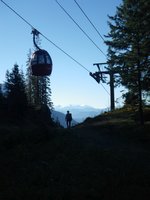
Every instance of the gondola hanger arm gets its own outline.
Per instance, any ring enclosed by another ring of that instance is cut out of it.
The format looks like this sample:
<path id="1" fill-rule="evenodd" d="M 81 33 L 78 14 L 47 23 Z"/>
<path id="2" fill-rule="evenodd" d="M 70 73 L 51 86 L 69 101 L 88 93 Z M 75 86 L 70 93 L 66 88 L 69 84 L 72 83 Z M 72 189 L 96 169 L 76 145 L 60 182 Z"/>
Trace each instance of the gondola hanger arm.
<path id="1" fill-rule="evenodd" d="M 38 30 L 34 29 L 32 30 L 33 38 L 33 42 L 35 46 L 38 50 L 41 50 L 39 46 L 37 45 L 35 39 L 37 38 L 34 38 L 40 34 L 40 32 Z"/>

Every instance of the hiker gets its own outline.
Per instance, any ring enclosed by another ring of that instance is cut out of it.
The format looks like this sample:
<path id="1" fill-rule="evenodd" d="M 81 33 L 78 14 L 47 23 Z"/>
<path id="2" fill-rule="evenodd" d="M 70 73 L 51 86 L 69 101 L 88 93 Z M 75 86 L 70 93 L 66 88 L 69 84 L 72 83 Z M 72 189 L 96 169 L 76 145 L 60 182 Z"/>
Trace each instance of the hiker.
<path id="1" fill-rule="evenodd" d="M 72 115 L 68 110 L 65 117 L 67 128 L 70 128 L 71 127 Z"/>

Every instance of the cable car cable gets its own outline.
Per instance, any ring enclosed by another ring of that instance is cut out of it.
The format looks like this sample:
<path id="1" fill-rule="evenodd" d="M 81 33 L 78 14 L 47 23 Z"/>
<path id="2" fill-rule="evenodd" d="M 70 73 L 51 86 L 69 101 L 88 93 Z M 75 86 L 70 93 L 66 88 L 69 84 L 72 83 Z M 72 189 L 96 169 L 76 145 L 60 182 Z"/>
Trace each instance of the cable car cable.
<path id="1" fill-rule="evenodd" d="M 20 18 L 26 23 L 33 29 L 35 29 L 32 25 L 19 14 L 11 7 L 6 3 L 2 0 L 1 1 L 4 5 L 5 3 L 5 7 L 6 6 L 12 11 Z"/>
<path id="2" fill-rule="evenodd" d="M 101 85 L 105 91 L 106 91 L 109 96 L 110 96 L 110 94 L 107 90 L 103 85 L 101 82 Z"/>
<path id="3" fill-rule="evenodd" d="M 71 59 L 87 71 L 90 72 L 90 71 L 75 59 L 61 48 L 53 42 L 46 36 L 40 32 L 38 31 L 40 35 L 41 35 L 49 42 L 62 52 Z M 6 3 L 2 0 L 0 0 L 4 5 L 5 3 L 5 7 L 6 6 L 20 18 L 33 29 L 37 30 L 34 26 L 25 19 L 19 14 L 11 7 Z"/>
<path id="4" fill-rule="evenodd" d="M 94 45 L 106 58 L 106 55 L 99 47 L 91 38 L 81 27 L 72 17 L 65 9 L 57 0 L 54 1 L 59 5 L 59 6 L 67 15 L 76 25 L 84 34 Z"/>
<path id="5" fill-rule="evenodd" d="M 58 49 L 71 59 L 75 62 L 80 66 L 90 73 L 90 71 L 75 59 L 70 55 L 67 53 L 61 48 L 53 42 L 47 37 L 36 29 L 34 26 L 25 19 L 11 7 L 6 3 L 2 0 L 0 0 L 1 2 L 13 12 L 20 18 L 28 25 L 33 29 L 37 30 L 39 33 L 40 34 L 49 42 L 52 44 Z M 101 84 L 102 86 L 109 95 L 110 95 L 104 86 Z"/>
<path id="6" fill-rule="evenodd" d="M 50 40 L 49 38 L 44 35 L 45 34 L 40 33 L 45 39 L 51 43 L 58 49 L 71 59 L 83 68 L 87 71 L 90 72 L 89 70 L 80 63 L 70 55 L 57 45 Z"/>
<path id="7" fill-rule="evenodd" d="M 92 22 L 84 11 L 76 0 L 74 0 L 74 1 L 78 7 L 87 19 L 92 26 L 98 34 L 103 41 L 105 41 L 103 37 L 100 33 L 96 27 Z"/>

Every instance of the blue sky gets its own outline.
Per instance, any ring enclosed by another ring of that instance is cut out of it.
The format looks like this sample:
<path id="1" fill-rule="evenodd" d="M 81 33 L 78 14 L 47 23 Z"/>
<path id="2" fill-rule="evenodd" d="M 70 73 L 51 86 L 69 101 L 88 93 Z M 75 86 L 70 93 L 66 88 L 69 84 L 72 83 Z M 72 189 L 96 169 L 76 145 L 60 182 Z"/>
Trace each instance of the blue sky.
<path id="1" fill-rule="evenodd" d="M 16 0 L 3 0 L 25 19 L 44 35 L 70 55 L 85 67 L 87 71 L 64 54 L 51 43 L 41 36 L 41 44 L 42 48 L 48 51 L 53 61 L 53 70 L 51 76 L 51 80 L 52 100 L 55 105 L 88 105 L 93 107 L 102 108 L 109 107 L 110 105 L 109 85 L 105 84 L 99 84 L 89 76 L 89 71 L 94 72 L 97 70 L 93 63 L 102 62 L 107 62 L 106 58 L 81 31 L 63 11 L 58 5 L 55 0 L 28 0 L 24 1 Z M 30 48 L 33 49 L 33 44 L 32 40 L 31 27 L 22 20 L 9 9 L 0 1 L 0 28 L 1 32 L 0 43 L 0 53 L 1 57 L 0 62 L 0 84 L 5 80 L 6 69 L 11 70 L 16 62 L 25 73 L 26 67 L 27 55 Z M 99 31 L 102 36 L 107 35 L 109 28 L 107 24 L 108 19 L 108 15 L 114 15 L 116 11 L 116 6 L 119 6 L 122 1 L 120 0 L 76 0 Z M 73 0 L 57 0 L 90 37 L 105 54 L 107 54 L 107 47 L 79 9 Z M 117 88 L 115 91 L 115 99 L 120 98 L 122 88 Z"/>

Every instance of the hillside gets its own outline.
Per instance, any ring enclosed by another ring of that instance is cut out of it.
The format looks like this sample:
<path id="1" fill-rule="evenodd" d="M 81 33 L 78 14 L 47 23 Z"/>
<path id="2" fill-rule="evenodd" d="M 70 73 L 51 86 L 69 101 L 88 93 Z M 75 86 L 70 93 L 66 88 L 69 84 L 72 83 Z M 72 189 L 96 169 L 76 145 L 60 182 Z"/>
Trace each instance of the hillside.
<path id="1" fill-rule="evenodd" d="M 95 118 L 89 118 L 83 123 L 70 129 L 52 128 L 48 126 L 44 126 L 39 124 L 27 126 L 28 122 L 20 125 L 12 125 L 8 126 L 4 125 L 0 125 L 0 158 L 1 162 L 0 169 L 0 199 L 17 200 L 35 200 L 39 199 L 44 200 L 60 200 L 64 199 L 75 200 L 92 200 L 96 199 L 109 200 L 128 200 L 133 199 L 146 200 L 150 198 L 150 123 L 147 121 L 143 127 L 134 121 L 133 113 L 129 112 L 116 111 L 112 113 L 106 113 Z"/>

